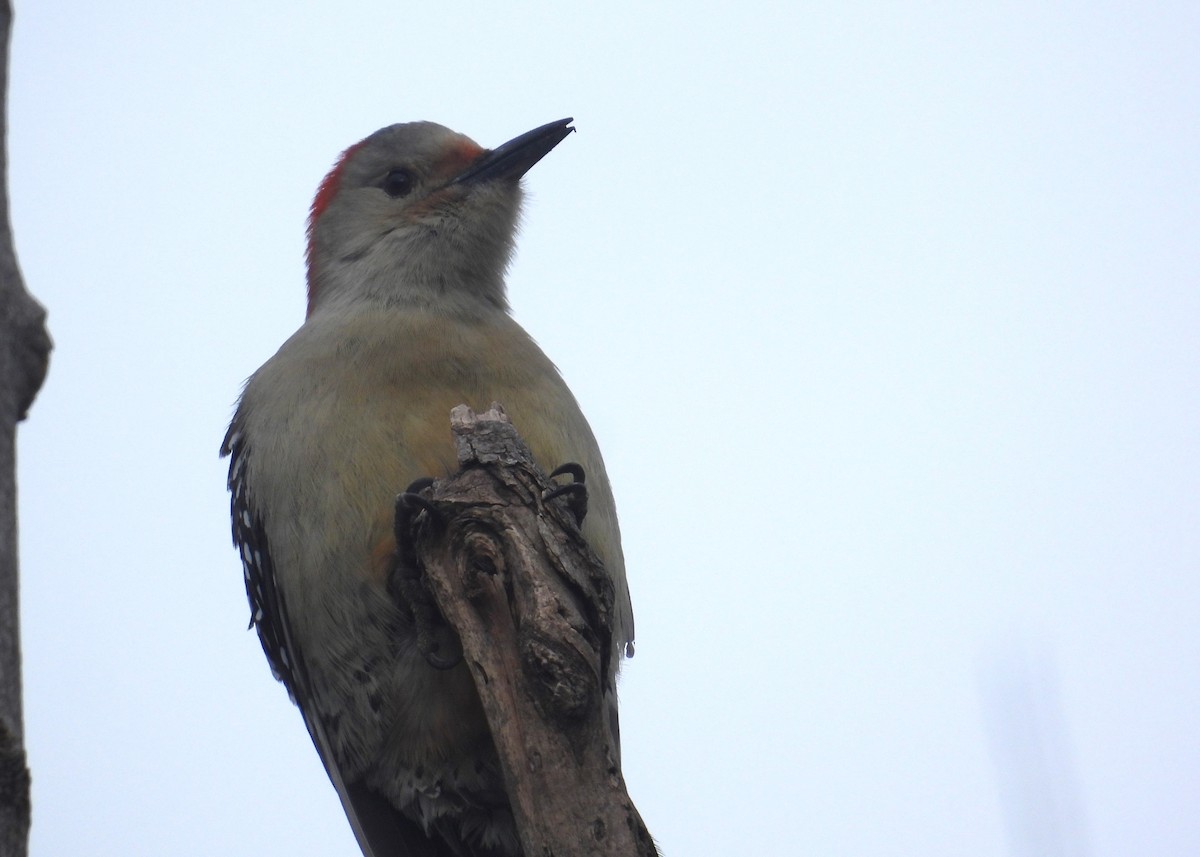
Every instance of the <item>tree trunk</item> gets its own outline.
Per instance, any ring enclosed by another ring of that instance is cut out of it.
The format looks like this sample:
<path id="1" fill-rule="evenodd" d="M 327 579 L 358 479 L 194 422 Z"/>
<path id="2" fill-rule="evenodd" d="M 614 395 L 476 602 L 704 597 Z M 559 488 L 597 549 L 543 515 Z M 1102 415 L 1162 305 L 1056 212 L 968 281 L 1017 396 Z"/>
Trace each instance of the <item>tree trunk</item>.
<path id="1" fill-rule="evenodd" d="M 24 748 L 19 623 L 15 451 L 16 426 L 25 416 L 45 377 L 51 343 L 45 327 L 45 309 L 26 292 L 17 264 L 8 210 L 6 128 L 8 54 L 13 10 L 8 0 L 0 0 L 0 193 L 0 857 L 24 857 L 27 853 L 30 816 L 29 776 Z"/>

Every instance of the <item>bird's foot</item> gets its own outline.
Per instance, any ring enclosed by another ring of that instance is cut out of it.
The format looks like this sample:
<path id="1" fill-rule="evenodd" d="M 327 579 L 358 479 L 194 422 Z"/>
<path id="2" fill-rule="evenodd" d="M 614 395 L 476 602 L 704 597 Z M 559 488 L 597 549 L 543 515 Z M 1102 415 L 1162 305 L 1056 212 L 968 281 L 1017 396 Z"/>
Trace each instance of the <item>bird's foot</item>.
<path id="1" fill-rule="evenodd" d="M 576 463 L 569 462 L 561 465 L 553 470 L 549 475 L 552 479 L 561 475 L 570 475 L 573 481 L 559 486 L 548 491 L 543 495 L 543 502 L 547 503 L 559 497 L 565 497 L 567 506 L 575 519 L 578 526 L 582 526 L 587 513 L 588 505 L 588 494 L 586 486 L 586 474 L 582 466 Z"/>
<path id="2" fill-rule="evenodd" d="M 423 478 L 415 481 L 396 498 L 394 512 L 395 562 L 389 583 L 389 589 L 393 597 L 410 611 L 417 637 L 418 650 L 430 665 L 440 670 L 451 669 L 463 660 L 461 644 L 453 629 L 445 622 L 431 593 L 414 546 L 414 529 L 418 516 L 424 512 L 436 527 L 444 523 L 444 517 L 432 502 L 422 493 L 434 483 L 433 478 Z"/>

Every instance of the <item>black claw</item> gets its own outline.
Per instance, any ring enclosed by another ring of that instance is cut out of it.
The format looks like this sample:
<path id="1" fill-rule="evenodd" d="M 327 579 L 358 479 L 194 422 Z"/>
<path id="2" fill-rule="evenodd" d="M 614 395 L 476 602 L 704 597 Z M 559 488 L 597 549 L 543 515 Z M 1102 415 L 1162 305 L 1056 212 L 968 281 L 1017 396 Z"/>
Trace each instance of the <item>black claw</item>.
<path id="1" fill-rule="evenodd" d="M 397 529 L 397 540 L 399 541 L 399 527 L 403 523 L 406 528 L 411 526 L 412 521 L 419 511 L 425 511 L 434 521 L 442 522 L 441 514 L 434 504 L 424 496 L 423 492 L 434 484 L 435 480 L 430 477 L 424 477 L 414 481 L 397 497 L 395 525 Z"/>
<path id="2" fill-rule="evenodd" d="M 551 478 L 561 475 L 570 475 L 574 481 L 568 484 L 552 488 L 543 495 L 543 502 L 547 503 L 559 497 L 567 497 L 567 506 L 575 519 L 578 526 L 582 526 L 587 513 L 588 493 L 585 483 L 586 475 L 582 466 L 576 463 L 568 462 L 554 469 L 550 474 Z"/>
<path id="3" fill-rule="evenodd" d="M 430 515 L 435 521 L 441 521 L 441 514 L 435 505 L 423 496 L 419 494 L 411 492 L 405 492 L 398 497 L 399 503 L 407 506 L 408 517 L 410 521 L 420 511 L 424 511 Z"/>
<path id="4" fill-rule="evenodd" d="M 586 472 L 582 466 L 573 462 L 567 462 L 554 469 L 549 475 L 552 478 L 562 475 L 571 475 L 576 483 L 582 484 L 586 482 Z"/>
<path id="5" fill-rule="evenodd" d="M 559 486 L 546 492 L 543 496 L 543 501 L 546 502 L 562 496 L 578 497 L 586 500 L 588 495 L 586 486 L 581 483 L 571 483 L 571 484 Z"/>

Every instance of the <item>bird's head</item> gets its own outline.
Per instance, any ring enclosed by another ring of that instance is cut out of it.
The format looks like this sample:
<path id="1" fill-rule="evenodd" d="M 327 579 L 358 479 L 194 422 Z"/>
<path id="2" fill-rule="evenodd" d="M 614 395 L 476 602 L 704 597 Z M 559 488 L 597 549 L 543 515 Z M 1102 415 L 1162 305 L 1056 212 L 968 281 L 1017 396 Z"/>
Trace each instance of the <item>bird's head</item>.
<path id="1" fill-rule="evenodd" d="M 467 137 L 428 121 L 387 126 L 347 149 L 322 182 L 313 203 L 308 226 L 308 315 L 327 307 L 362 300 L 414 306 L 445 312 L 478 312 L 482 307 L 507 308 L 503 279 L 511 254 L 522 194 L 519 179 L 574 129 L 569 118 L 530 131 L 493 150 L 484 149 Z"/>

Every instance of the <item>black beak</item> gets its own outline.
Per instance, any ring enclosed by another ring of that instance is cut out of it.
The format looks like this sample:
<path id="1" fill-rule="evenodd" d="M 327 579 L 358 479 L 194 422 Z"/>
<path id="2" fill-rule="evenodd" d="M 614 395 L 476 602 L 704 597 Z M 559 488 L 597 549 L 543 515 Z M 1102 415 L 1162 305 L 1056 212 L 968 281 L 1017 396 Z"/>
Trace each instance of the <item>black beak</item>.
<path id="1" fill-rule="evenodd" d="M 461 174 L 453 180 L 451 184 L 483 182 L 498 179 L 516 180 L 521 177 L 574 130 L 570 125 L 572 118 L 567 118 L 546 124 L 523 134 L 492 150 L 486 152 Z"/>

